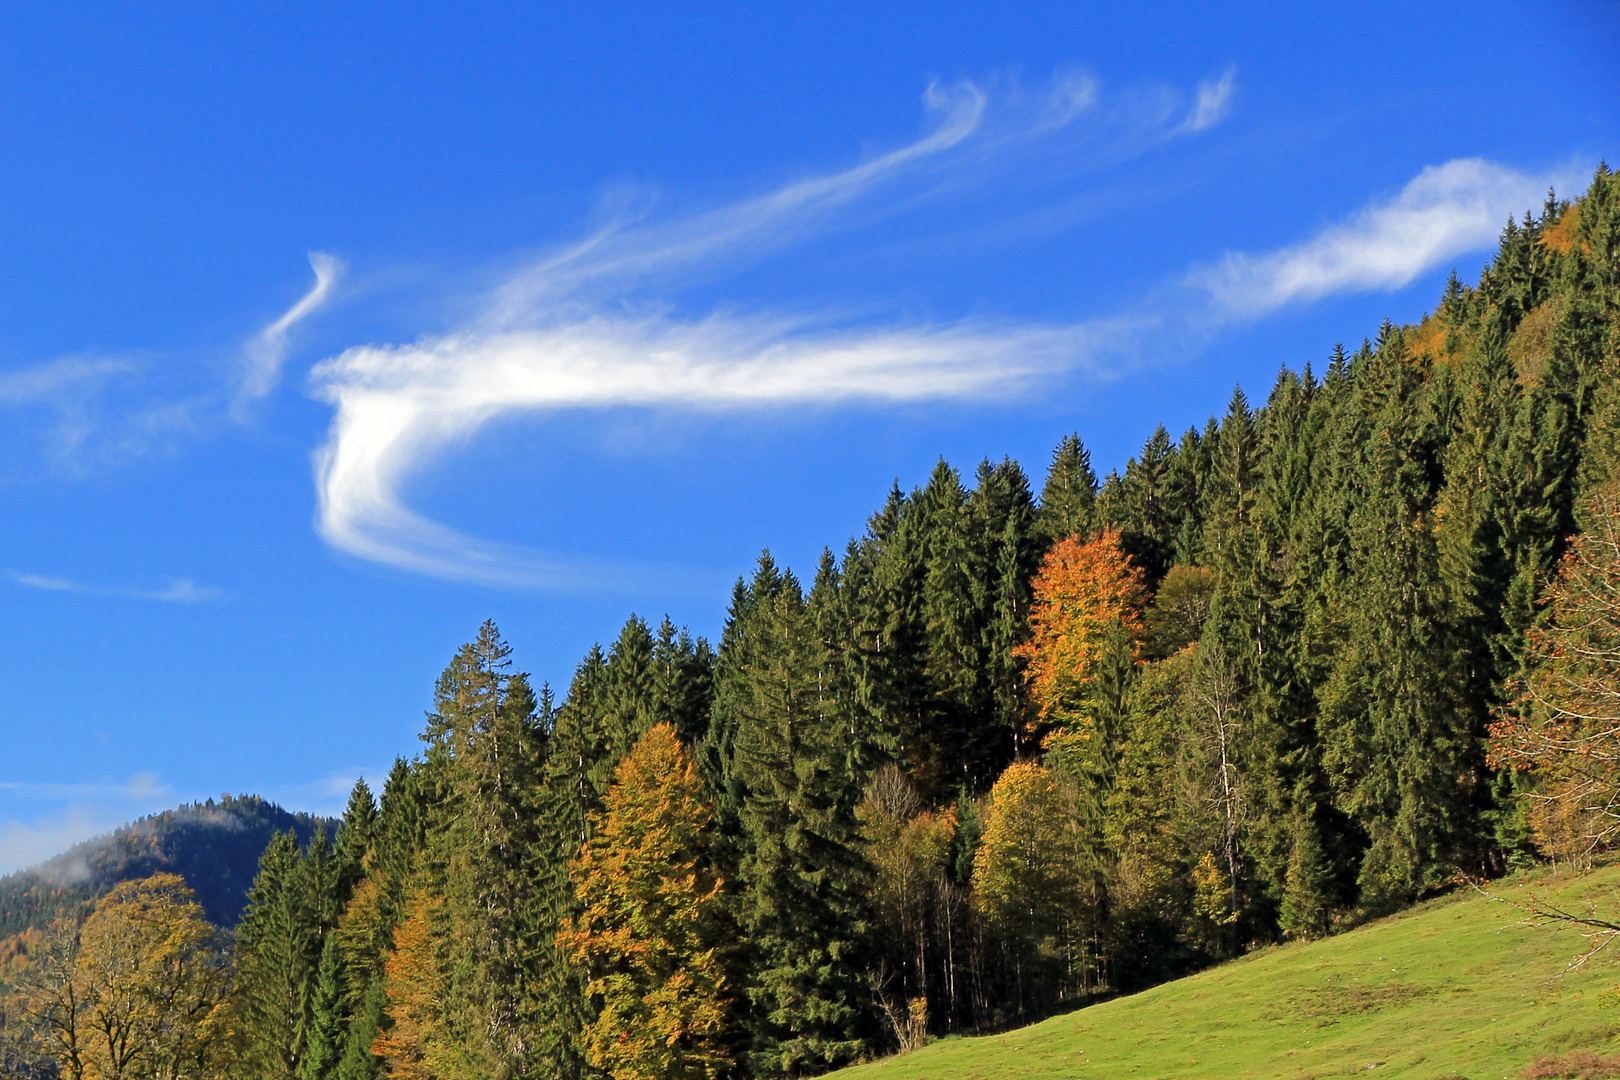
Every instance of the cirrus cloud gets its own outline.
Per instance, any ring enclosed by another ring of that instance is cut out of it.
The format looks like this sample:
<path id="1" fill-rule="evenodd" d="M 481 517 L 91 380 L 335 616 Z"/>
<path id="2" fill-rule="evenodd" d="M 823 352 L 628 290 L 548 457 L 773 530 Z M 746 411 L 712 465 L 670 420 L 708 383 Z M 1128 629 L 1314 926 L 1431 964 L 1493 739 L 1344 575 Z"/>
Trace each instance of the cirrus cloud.
<path id="1" fill-rule="evenodd" d="M 1306 241 L 1261 255 L 1231 253 L 1214 266 L 1198 269 L 1189 276 L 1189 283 L 1208 291 L 1219 312 L 1249 319 L 1294 302 L 1314 300 L 1338 292 L 1395 290 L 1413 282 L 1417 277 L 1463 254 L 1492 246 L 1508 217 L 1539 205 L 1549 188 L 1570 189 L 1580 178 L 1572 169 L 1549 175 L 1530 175 L 1479 158 L 1464 158 L 1425 168 L 1391 199 L 1368 206 L 1349 220 L 1327 227 Z"/>
<path id="2" fill-rule="evenodd" d="M 857 220 L 870 220 L 949 190 L 965 176 L 1014 168 L 1021 155 L 1068 139 L 1089 117 L 1097 124 L 1086 136 L 1117 157 L 1217 121 L 1207 88 L 1188 113 L 1131 114 L 1124 120 L 1097 116 L 1098 84 L 1069 72 L 1038 93 L 1011 91 L 996 98 L 972 83 L 930 87 L 923 100 L 934 122 L 920 139 L 841 171 L 796 181 L 774 191 L 686 218 L 646 224 L 622 215 L 580 242 L 533 263 L 495 289 L 481 313 L 460 329 L 407 344 L 356 346 L 312 369 L 313 391 L 336 408 L 326 442 L 316 455 L 319 533 L 335 548 L 380 563 L 446 578 L 566 589 L 628 582 L 639 573 L 477 540 L 411 511 L 399 493 L 408 479 L 499 416 L 627 406 L 708 410 L 765 409 L 790 405 L 979 400 L 1022 392 L 1038 377 L 1106 363 L 1152 320 L 1134 314 L 1077 325 L 1018 324 L 980 318 L 939 325 L 912 323 L 875 324 L 832 311 L 793 313 L 720 311 L 680 318 L 667 298 L 698 280 L 734 273 L 767 255 Z"/>
<path id="3" fill-rule="evenodd" d="M 1026 323 L 975 316 L 946 324 L 849 318 L 847 313 L 719 310 L 683 316 L 673 298 L 694 282 L 734 273 L 772 252 L 935 195 L 967 176 L 1010 167 L 1071 137 L 1110 161 L 1216 126 L 1230 111 L 1235 77 L 1231 71 L 1199 87 L 1189 107 L 1106 111 L 1095 82 L 1079 75 L 1060 78 L 1042 94 L 998 98 L 971 84 L 930 88 L 924 100 L 935 121 L 922 138 L 855 166 L 690 217 L 649 224 L 624 214 L 582 240 L 511 275 L 461 327 L 405 344 L 359 345 L 313 367 L 312 392 L 335 408 L 326 440 L 315 456 L 319 534 L 334 548 L 377 563 L 449 579 L 559 589 L 598 588 L 652 574 L 480 540 L 412 511 L 401 494 L 411 479 L 501 417 L 628 407 L 704 411 L 1009 398 L 1078 371 L 1102 379 L 1146 362 L 1191 354 L 1223 325 L 1333 293 L 1397 288 L 1456 255 L 1490 246 L 1501 221 L 1545 190 L 1548 180 L 1473 158 L 1427 168 L 1398 194 L 1298 244 L 1261 255 L 1236 254 L 1167 283 L 1116 315 L 1069 323 Z"/>

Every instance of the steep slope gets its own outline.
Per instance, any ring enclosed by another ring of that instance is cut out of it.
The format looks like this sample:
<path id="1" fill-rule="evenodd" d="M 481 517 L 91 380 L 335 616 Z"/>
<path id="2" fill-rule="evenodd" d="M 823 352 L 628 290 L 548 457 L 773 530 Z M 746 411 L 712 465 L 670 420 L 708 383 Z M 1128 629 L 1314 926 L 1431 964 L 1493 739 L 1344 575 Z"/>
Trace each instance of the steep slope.
<path id="1" fill-rule="evenodd" d="M 1620 973 L 1600 960 L 1566 974 L 1566 967 L 1586 946 L 1580 934 L 1566 927 L 1527 926 L 1524 913 L 1508 903 L 1464 892 L 1324 941 L 1268 949 L 1192 977 L 1001 1035 L 946 1040 L 905 1055 L 831 1074 L 842 1080 L 907 1080 L 947 1076 L 964 1080 L 1041 1080 L 1081 1077 L 1296 1079 L 1365 1074 L 1428 1079 L 1516 1077 L 1542 1057 L 1589 1051 L 1614 1054 L 1618 1013 L 1606 993 Z M 1521 902 L 1533 895 L 1573 910 L 1611 911 L 1620 893 L 1620 866 L 1579 878 L 1496 884 L 1495 896 Z"/>
<path id="2" fill-rule="evenodd" d="M 135 821 L 108 835 L 84 842 L 37 866 L 0 878 L 0 938 L 47 924 L 55 915 L 87 907 L 115 884 L 162 871 L 182 875 L 197 894 L 210 919 L 220 926 L 234 926 L 241 914 L 261 854 L 274 833 L 293 829 L 305 842 L 323 822 L 331 830 L 336 823 L 301 813 L 293 813 L 256 796 L 225 797 L 221 800 L 183 806 Z"/>

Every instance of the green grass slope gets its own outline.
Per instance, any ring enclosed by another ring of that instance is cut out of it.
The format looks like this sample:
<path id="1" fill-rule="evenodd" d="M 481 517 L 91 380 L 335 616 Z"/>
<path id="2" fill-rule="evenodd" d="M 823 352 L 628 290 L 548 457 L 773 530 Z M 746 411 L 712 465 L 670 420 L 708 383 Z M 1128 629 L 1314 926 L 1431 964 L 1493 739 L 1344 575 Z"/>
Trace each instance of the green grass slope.
<path id="1" fill-rule="evenodd" d="M 1464 892 L 1324 941 L 1271 948 L 1201 974 L 1001 1035 L 943 1040 L 920 1050 L 832 1074 L 840 1080 L 1046 1080 L 1050 1078 L 1245 1078 L 1291 1080 L 1356 1075 L 1483 1080 L 1519 1076 L 1539 1058 L 1589 1049 L 1614 1054 L 1620 1010 L 1603 992 L 1620 980 L 1620 970 L 1600 957 L 1580 971 L 1562 974 L 1587 943 L 1574 929 L 1526 925 L 1523 913 L 1509 905 Z M 1521 900 L 1530 894 L 1571 909 L 1608 911 L 1620 892 L 1620 866 L 1579 878 L 1496 884 L 1495 895 Z"/>

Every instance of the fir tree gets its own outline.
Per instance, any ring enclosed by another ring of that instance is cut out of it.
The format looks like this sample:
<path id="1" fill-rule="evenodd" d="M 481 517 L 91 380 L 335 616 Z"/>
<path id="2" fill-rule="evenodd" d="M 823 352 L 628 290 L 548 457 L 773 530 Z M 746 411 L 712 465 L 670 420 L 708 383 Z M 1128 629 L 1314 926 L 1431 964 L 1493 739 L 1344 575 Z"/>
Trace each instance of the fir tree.
<path id="1" fill-rule="evenodd" d="M 1037 524 L 1040 535 L 1049 543 L 1071 536 L 1086 538 L 1093 527 L 1098 482 L 1091 465 L 1090 456 L 1076 433 L 1063 437 L 1055 449 L 1042 493 Z"/>
<path id="2" fill-rule="evenodd" d="M 310 1021 L 307 1053 L 301 1065 L 301 1080 L 335 1080 L 348 1033 L 348 1018 L 345 1007 L 341 973 L 341 959 L 335 935 L 328 935 L 323 946 L 311 998 Z"/>
<path id="3" fill-rule="evenodd" d="M 249 893 L 248 906 L 238 930 L 236 951 L 237 993 L 245 1046 L 245 1067 L 262 1080 L 299 1080 L 306 1054 L 310 1021 L 310 999 L 321 948 L 319 928 L 294 832 L 278 833 L 261 858 L 259 872 Z"/>
<path id="4" fill-rule="evenodd" d="M 536 716 L 537 702 L 524 675 L 510 672 L 510 650 L 493 624 L 485 622 L 474 642 L 463 647 L 439 680 L 425 734 L 427 766 L 438 773 L 447 802 L 430 847 L 432 874 L 442 876 L 442 917 L 456 944 L 444 973 L 443 1024 L 457 1033 L 466 1069 L 488 1077 L 527 1074 L 537 1036 L 532 986 L 539 981 L 534 950 L 526 947 L 542 917 L 539 881 L 532 860 L 546 735 Z"/>
<path id="5" fill-rule="evenodd" d="M 1278 915 L 1279 929 L 1289 937 L 1307 940 L 1323 937 L 1330 931 L 1333 903 L 1331 870 L 1312 814 L 1301 813 L 1286 873 L 1285 887 Z"/>
<path id="6" fill-rule="evenodd" d="M 794 1076 L 851 1061 L 867 1042 L 870 1021 L 859 958 L 869 927 L 868 897 L 854 811 L 865 778 L 849 773 L 849 745 L 826 688 L 831 662 L 795 580 L 785 574 L 747 613 L 745 625 L 733 628 L 721 657 L 720 700 L 727 702 L 736 723 L 734 771 L 741 797 L 740 920 L 753 957 L 746 991 L 751 1005 L 752 1069 L 759 1076 Z"/>

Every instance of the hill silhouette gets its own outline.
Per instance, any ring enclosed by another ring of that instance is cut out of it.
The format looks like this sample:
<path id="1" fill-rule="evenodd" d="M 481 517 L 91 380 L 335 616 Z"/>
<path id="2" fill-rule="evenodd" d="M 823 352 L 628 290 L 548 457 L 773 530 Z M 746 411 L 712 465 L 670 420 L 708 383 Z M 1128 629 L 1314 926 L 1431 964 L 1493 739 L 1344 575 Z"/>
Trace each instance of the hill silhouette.
<path id="1" fill-rule="evenodd" d="M 184 805 L 136 820 L 106 835 L 82 843 L 38 865 L 0 878 L 0 938 L 45 925 L 59 915 L 85 911 L 117 883 L 161 872 L 180 874 L 196 893 L 210 920 L 222 927 L 233 927 L 241 916 L 261 853 L 275 833 L 293 829 L 303 843 L 322 825 L 332 830 L 337 822 L 302 813 L 294 813 L 257 796 L 226 796 L 218 801 Z"/>

